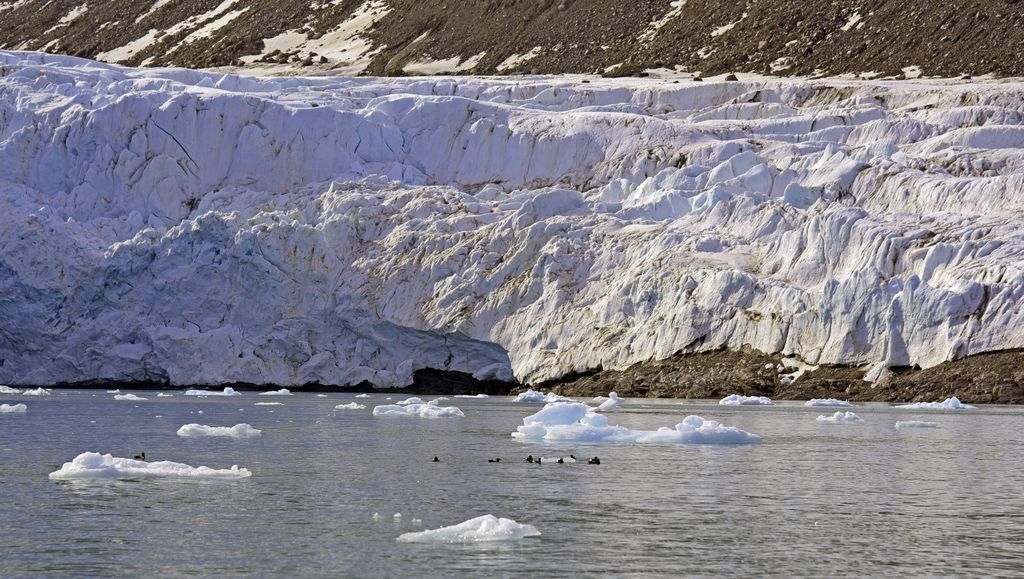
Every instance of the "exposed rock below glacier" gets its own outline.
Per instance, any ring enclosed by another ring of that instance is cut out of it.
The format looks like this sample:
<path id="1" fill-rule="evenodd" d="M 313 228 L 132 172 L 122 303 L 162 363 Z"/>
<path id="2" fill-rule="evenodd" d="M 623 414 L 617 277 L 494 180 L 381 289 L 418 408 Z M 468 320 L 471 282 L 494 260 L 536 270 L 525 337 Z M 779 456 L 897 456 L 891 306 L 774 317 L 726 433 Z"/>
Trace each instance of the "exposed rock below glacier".
<path id="1" fill-rule="evenodd" d="M 131 70 L 70 58 L 0 51 L 0 320 L 0 382 L 14 385 L 93 381 L 220 385 L 239 383 L 406 386 L 425 370 L 461 373 L 480 381 L 536 383 L 720 348 L 760 350 L 748 374 L 758 379 L 728 391 L 760 396 L 780 378 L 764 366 L 791 355 L 810 365 L 870 367 L 875 378 L 992 350 L 1024 347 L 1023 311 L 1024 101 L 1021 84 L 754 80 L 739 82 L 543 78 L 477 79 L 244 78 L 182 70 Z M 594 394 L 650 395 L 607 384 Z M 811 380 L 820 369 L 801 376 L 786 388 Z"/>

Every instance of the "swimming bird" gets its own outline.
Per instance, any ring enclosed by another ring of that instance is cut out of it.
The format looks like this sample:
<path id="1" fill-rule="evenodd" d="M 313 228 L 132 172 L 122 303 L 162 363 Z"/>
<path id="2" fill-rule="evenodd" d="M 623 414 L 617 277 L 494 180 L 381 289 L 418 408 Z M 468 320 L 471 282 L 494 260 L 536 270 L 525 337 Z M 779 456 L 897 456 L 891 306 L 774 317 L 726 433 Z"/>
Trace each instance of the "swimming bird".
<path id="1" fill-rule="evenodd" d="M 588 459 L 588 464 L 600 465 L 601 464 L 599 458 L 595 456 L 595 457 Z"/>
<path id="2" fill-rule="evenodd" d="M 134 456 L 134 460 L 139 460 L 144 461 L 146 460 L 145 455 L 146 457 L 145 452 L 143 452 L 139 455 L 136 455 Z"/>
<path id="3" fill-rule="evenodd" d="M 488 462 L 491 463 L 500 463 L 501 459 L 499 458 L 495 458 L 497 459 L 488 459 Z"/>
<path id="4" fill-rule="evenodd" d="M 527 463 L 532 463 L 534 462 L 534 458 L 530 455 L 525 459 Z"/>
<path id="5" fill-rule="evenodd" d="M 439 458 L 436 455 L 431 462 L 440 462 Z"/>
<path id="6" fill-rule="evenodd" d="M 557 461 L 558 464 L 564 464 L 564 460 L 563 458 L 559 458 Z"/>
<path id="7" fill-rule="evenodd" d="M 570 459 L 571 457 L 574 461 L 577 460 L 576 457 L 572 454 L 570 454 Z"/>

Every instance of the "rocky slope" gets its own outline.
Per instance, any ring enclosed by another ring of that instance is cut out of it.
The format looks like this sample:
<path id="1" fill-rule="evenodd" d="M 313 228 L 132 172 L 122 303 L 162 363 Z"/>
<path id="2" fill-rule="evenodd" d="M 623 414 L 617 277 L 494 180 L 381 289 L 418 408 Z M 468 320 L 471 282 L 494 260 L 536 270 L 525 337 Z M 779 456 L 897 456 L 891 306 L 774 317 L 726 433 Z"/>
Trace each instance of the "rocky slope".
<path id="1" fill-rule="evenodd" d="M 998 82 L 961 83 L 829 81 L 554 78 L 253 78 L 175 69 L 130 69 L 35 53 L 0 53 L 0 383 L 41 384 L 103 380 L 184 384 L 251 383 L 406 386 L 424 369 L 459 372 L 484 380 L 536 383 L 690 353 L 744 348 L 797 358 L 797 364 L 857 366 L 876 381 L 903 367 L 931 368 L 953 359 L 1024 346 L 1024 198 L 1024 85 Z"/>
<path id="2" fill-rule="evenodd" d="M 609 0 L 524 0 L 468 2 L 441 0 L 198 0 L 110 0 L 98 3 L 69 0 L 8 0 L 0 3 L 0 48 L 38 50 L 130 64 L 205 67 L 240 65 L 266 72 L 326 71 L 396 75 L 453 72 L 481 74 L 595 72 L 633 75 L 645 69 L 667 67 L 712 75 L 732 71 L 788 75 L 862 73 L 954 76 L 964 74 L 1024 75 L 1024 4 L 1017 0 L 967 0 L 963 2 L 880 0 L 814 0 L 799 2 L 780 0 L 641 0 L 625 3 Z"/>

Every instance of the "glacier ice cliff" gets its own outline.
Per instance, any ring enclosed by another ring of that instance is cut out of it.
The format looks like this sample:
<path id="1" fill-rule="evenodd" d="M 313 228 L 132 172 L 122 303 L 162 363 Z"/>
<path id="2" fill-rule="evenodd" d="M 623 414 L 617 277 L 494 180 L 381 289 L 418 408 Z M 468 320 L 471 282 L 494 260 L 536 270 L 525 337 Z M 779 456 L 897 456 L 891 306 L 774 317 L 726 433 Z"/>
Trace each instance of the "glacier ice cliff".
<path id="1" fill-rule="evenodd" d="M 1024 85 L 1013 82 L 974 82 L 757 79 L 740 82 L 566 77 L 450 78 L 255 78 L 177 69 L 134 69 L 36 53 L 0 51 L 0 383 L 41 385 L 94 380 L 159 381 L 179 384 L 274 383 L 403 386 L 423 368 L 465 372 L 479 378 L 538 382 L 596 368 L 617 368 L 682 352 L 745 347 L 799 357 L 807 363 L 926 367 L 982 351 L 1024 347 L 1024 121 Z"/>

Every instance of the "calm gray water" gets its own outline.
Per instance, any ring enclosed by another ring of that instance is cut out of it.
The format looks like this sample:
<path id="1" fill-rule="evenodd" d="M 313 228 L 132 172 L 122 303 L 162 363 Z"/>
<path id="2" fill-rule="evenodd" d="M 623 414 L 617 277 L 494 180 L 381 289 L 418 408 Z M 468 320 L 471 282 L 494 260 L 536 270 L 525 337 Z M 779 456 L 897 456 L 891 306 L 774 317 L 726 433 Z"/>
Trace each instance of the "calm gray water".
<path id="1" fill-rule="evenodd" d="M 27 415 L 0 414 L 0 575 L 286 575 L 419 577 L 428 576 L 682 575 L 779 576 L 1008 575 L 1024 573 L 1024 409 L 992 406 L 962 412 L 909 412 L 874 404 L 854 409 L 865 421 L 857 425 L 821 424 L 813 418 L 828 411 L 785 402 L 773 407 L 720 407 L 712 401 L 631 401 L 611 421 L 637 429 L 672 425 L 693 413 L 762 435 L 763 443 L 755 446 L 583 445 L 554 449 L 514 441 L 508 434 L 540 405 L 512 404 L 508 398 L 448 400 L 466 411 L 466 419 L 374 418 L 369 411 L 385 397 L 376 394 L 362 411 L 334 411 L 334 405 L 354 400 L 354 395 L 220 398 L 150 397 L 148 402 L 112 401 L 112 395 L 89 391 L 58 391 L 46 398 L 2 396 L 0 402 L 29 404 Z M 120 481 L 54 482 L 47 474 L 87 449 L 129 457 L 143 449 L 149 457 L 222 468 L 236 463 L 253 471 L 251 479 L 228 482 Z M 400 533 L 453 524 L 488 513 L 535 525 L 544 535 L 516 543 L 477 546 L 396 543 Z M 245 421 L 263 430 L 263 437 L 247 440 L 178 438 L 176 428 L 190 422 L 228 426 Z M 601 456 L 603 465 L 533 465 L 520 462 L 525 455 L 559 451 Z M 895 430 L 895 420 L 939 421 L 938 429 Z M 285 406 L 253 406 L 256 401 L 282 401 Z"/>

